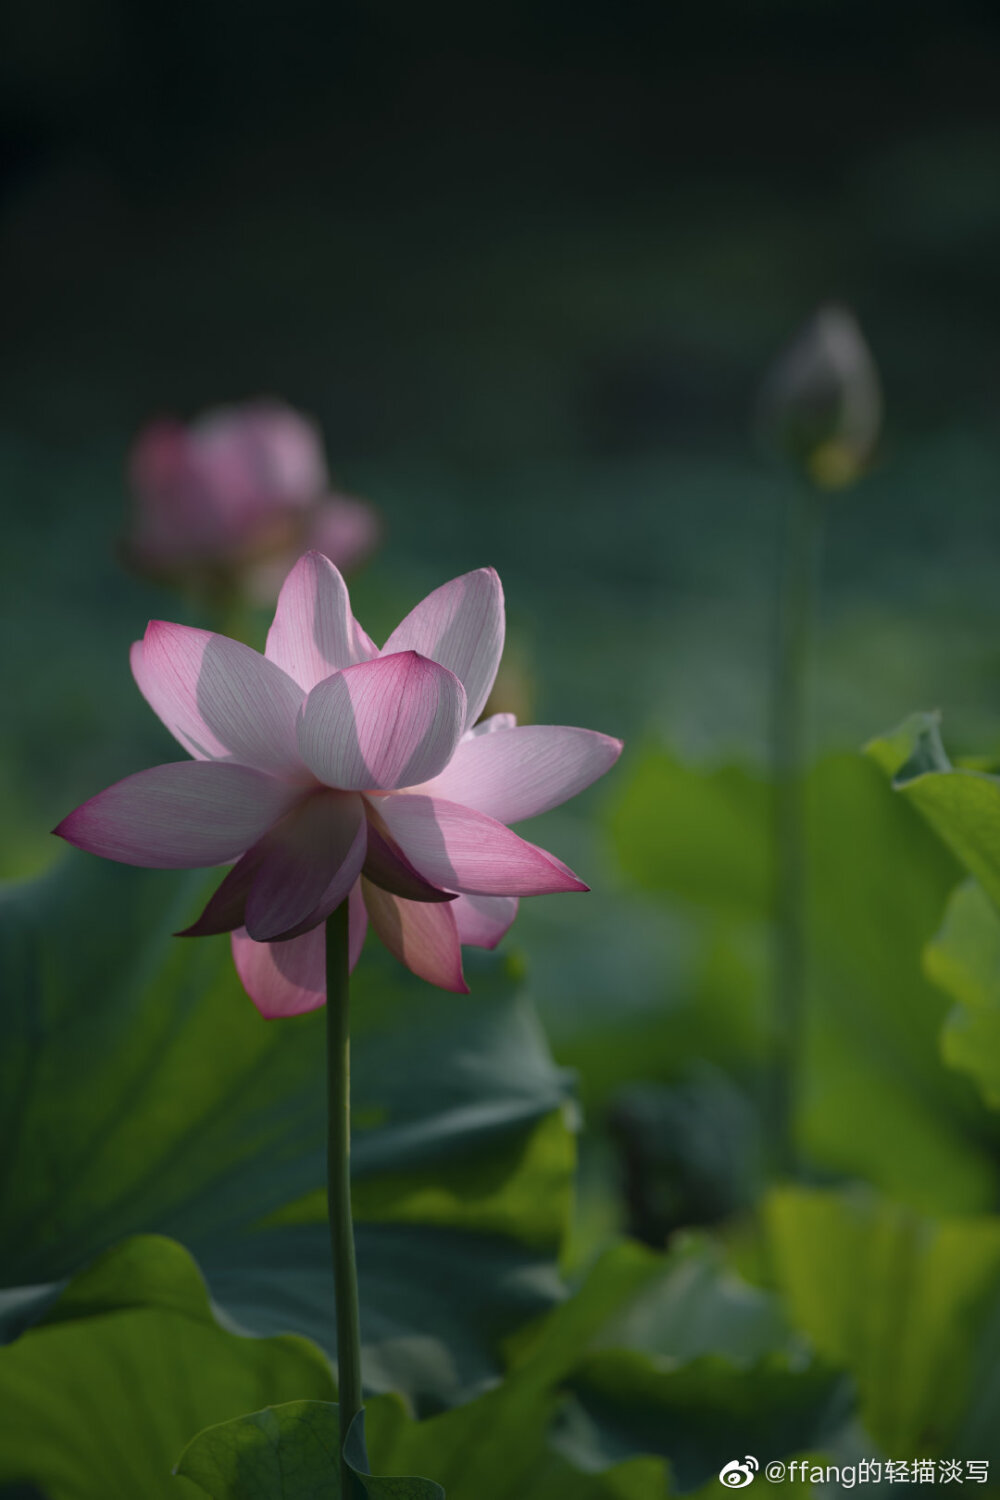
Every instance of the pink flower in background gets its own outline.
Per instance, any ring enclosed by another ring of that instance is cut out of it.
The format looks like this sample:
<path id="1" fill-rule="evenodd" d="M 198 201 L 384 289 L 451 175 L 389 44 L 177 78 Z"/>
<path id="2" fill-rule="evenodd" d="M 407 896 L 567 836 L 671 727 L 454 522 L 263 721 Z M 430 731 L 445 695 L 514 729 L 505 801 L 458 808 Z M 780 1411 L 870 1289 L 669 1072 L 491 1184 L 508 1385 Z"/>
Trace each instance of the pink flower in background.
<path id="1" fill-rule="evenodd" d="M 515 918 L 518 896 L 588 889 L 560 860 L 512 832 L 507 825 L 555 807 L 596 780 L 619 758 L 621 741 L 581 728 L 518 725 L 504 713 L 476 723 L 496 676 L 505 634 L 501 583 L 491 568 L 468 573 L 435 590 L 405 618 L 380 651 L 354 619 L 345 582 L 326 557 L 312 551 L 297 563 L 283 585 L 263 656 L 226 636 L 155 621 L 132 649 L 132 671 L 146 700 L 193 759 L 140 771 L 99 794 L 69 815 L 55 831 L 72 843 L 104 857 L 143 867 L 188 868 L 235 862 L 188 935 L 231 932 L 237 971 L 264 1016 L 290 1015 L 325 1003 L 325 918 L 348 899 L 353 967 L 370 920 L 383 943 L 416 974 L 448 990 L 465 991 L 460 944 L 494 948 Z"/>
<path id="2" fill-rule="evenodd" d="M 289 567 L 307 547 L 321 551 L 347 570 L 372 551 L 379 530 L 374 511 L 363 502 L 332 494 L 319 432 L 309 421 L 278 401 L 262 401 L 209 412 L 188 427 L 171 419 L 153 422 L 136 439 L 129 461 L 129 483 L 135 500 L 128 555 L 143 570 L 162 577 L 239 574 L 257 598 L 274 598 Z"/>

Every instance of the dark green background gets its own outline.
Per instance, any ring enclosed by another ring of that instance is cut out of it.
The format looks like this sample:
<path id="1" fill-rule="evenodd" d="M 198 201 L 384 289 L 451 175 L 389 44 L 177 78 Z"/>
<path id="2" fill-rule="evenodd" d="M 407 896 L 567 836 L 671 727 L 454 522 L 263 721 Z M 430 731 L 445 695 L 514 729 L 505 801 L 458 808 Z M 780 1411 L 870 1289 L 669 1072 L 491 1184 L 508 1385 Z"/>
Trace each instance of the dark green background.
<path id="1" fill-rule="evenodd" d="M 760 1187 L 755 1101 L 767 1063 L 768 826 L 761 778 L 714 764 L 764 757 L 776 518 L 788 483 L 756 450 L 749 418 L 761 372 L 816 304 L 839 297 L 856 307 L 884 374 L 888 421 L 874 473 L 831 503 L 810 702 L 814 746 L 845 752 L 822 763 L 810 790 L 813 1012 L 803 1129 L 818 1181 L 868 1180 L 897 1199 L 900 1221 L 919 1213 L 982 1213 L 997 1203 L 997 1133 L 970 1080 L 940 1062 L 937 1034 L 950 1002 L 919 970 L 959 868 L 856 748 L 916 708 L 942 708 L 951 753 L 1000 751 L 1000 12 L 990 3 L 800 0 L 661 5 L 255 4 L 210 0 L 158 8 L 121 0 L 31 0 L 5 15 L 0 60 L 0 604 L 5 714 L 0 749 L 0 877 L 28 876 L 59 857 L 85 871 L 47 832 L 71 807 L 115 778 L 177 753 L 130 681 L 126 649 L 152 615 L 206 624 L 190 604 L 125 574 L 116 558 L 125 518 L 124 458 L 135 431 L 150 417 L 273 393 L 321 422 L 335 476 L 381 508 L 387 542 L 352 586 L 358 617 L 380 639 L 426 590 L 465 568 L 495 563 L 508 591 L 510 636 L 501 696 L 531 719 L 583 724 L 627 738 L 621 768 L 575 803 L 524 830 L 579 868 L 593 895 L 527 901 L 513 935 L 559 1062 L 578 1066 L 586 1117 L 577 1218 L 566 1259 L 577 1266 L 624 1226 L 660 1243 L 669 1227 L 738 1218 Z M 811 1308 L 806 1277 L 788 1305 L 824 1355 L 865 1375 L 864 1359 L 821 1335 L 827 1307 L 853 1327 L 854 1297 L 875 1305 L 886 1291 L 818 1217 L 815 1236 L 853 1277 Z M 891 1324 L 912 1331 L 934 1371 L 948 1371 L 919 1317 L 922 1282 Z M 72 965 L 74 935 L 55 912 L 44 943 Z M 134 899 L 155 904 L 158 877 L 134 871 Z M 992 1369 L 995 1323 L 974 1324 Z M 579 1402 L 600 1396 L 599 1368 Z"/>
<path id="2" fill-rule="evenodd" d="M 363 619 L 386 628 L 429 585 L 471 565 L 496 563 L 508 587 L 515 652 L 533 680 L 532 713 L 636 736 L 651 728 L 693 752 L 761 743 L 775 482 L 753 449 L 747 419 L 759 373 L 802 318 L 831 295 L 857 306 L 885 374 L 889 419 L 878 473 L 831 509 L 818 733 L 850 745 L 916 706 L 943 706 L 960 738 L 996 737 L 1000 514 L 1000 190 L 1000 16 L 987 2 L 596 5 L 241 4 L 225 0 L 153 8 L 119 0 L 39 0 L 9 10 L 0 65 L 3 184 L 0 265 L 5 307 L 0 403 L 4 657 L 17 707 L 6 755 L 7 874 L 22 869 L 35 820 L 50 823 L 103 778 L 134 768 L 145 717 L 123 669 L 125 647 L 151 614 L 178 614 L 172 598 L 124 581 L 112 556 L 123 510 L 122 455 L 144 419 L 264 393 L 280 394 L 319 417 L 337 478 L 381 506 L 389 532 L 383 556 L 356 587 Z"/>

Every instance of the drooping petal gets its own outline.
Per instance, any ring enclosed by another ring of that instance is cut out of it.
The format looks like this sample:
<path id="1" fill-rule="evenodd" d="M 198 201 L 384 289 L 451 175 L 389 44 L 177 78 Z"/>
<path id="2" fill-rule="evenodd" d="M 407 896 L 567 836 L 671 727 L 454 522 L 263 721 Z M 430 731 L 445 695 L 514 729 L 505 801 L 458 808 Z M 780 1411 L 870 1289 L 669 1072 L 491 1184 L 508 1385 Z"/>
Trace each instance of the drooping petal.
<path id="1" fill-rule="evenodd" d="M 455 993 L 469 993 L 462 970 L 460 941 L 450 905 L 417 903 L 399 899 L 363 879 L 362 890 L 368 914 L 379 938 L 392 954 L 415 974 L 432 984 Z"/>
<path id="2" fill-rule="evenodd" d="M 380 799 L 377 807 L 390 832 L 416 869 L 433 884 L 465 894 L 502 895 L 533 895 L 588 888 L 561 861 L 524 840 L 496 820 L 477 811 L 436 797 L 402 793 Z"/>
<path id="3" fill-rule="evenodd" d="M 508 930 L 516 917 L 519 903 L 517 897 L 501 896 L 459 895 L 453 905 L 459 938 L 462 944 L 490 949 L 495 948 Z"/>
<path id="4" fill-rule="evenodd" d="M 321 1007 L 326 1001 L 325 959 L 326 955 L 325 926 L 320 924 L 299 937 L 284 942 L 262 943 L 253 941 L 244 930 L 232 933 L 232 949 L 235 967 L 245 989 L 261 1014 L 268 1019 L 300 1014 Z M 363 948 L 368 919 L 358 883 L 349 896 L 349 967 L 352 972 Z"/>
<path id="5" fill-rule="evenodd" d="M 368 917 L 362 893 L 362 882 L 359 880 L 350 893 L 349 902 L 349 970 L 352 972 L 361 955 L 368 927 Z"/>
<path id="6" fill-rule="evenodd" d="M 365 806 L 368 828 L 367 852 L 362 874 L 371 882 L 392 894 L 407 900 L 438 902 L 454 901 L 457 897 L 452 893 L 445 892 L 425 880 L 415 869 L 392 838 L 372 803 L 366 799 Z"/>
<path id="7" fill-rule="evenodd" d="M 295 564 L 281 588 L 273 623 L 268 634 L 265 655 L 308 692 L 318 683 L 335 672 L 378 656 L 377 648 L 353 617 L 346 583 L 330 559 L 318 551 L 310 551 Z"/>
<path id="8" fill-rule="evenodd" d="M 308 796 L 268 833 L 262 844 L 260 866 L 254 877 L 246 900 L 245 924 L 250 937 L 258 942 L 288 939 L 322 922 L 346 897 L 359 876 L 365 858 L 367 835 L 362 799 L 353 794 L 324 790 Z"/>
<path id="9" fill-rule="evenodd" d="M 491 567 L 462 575 L 432 592 L 406 616 L 383 647 L 383 654 L 414 650 L 454 672 L 464 685 L 467 698 L 466 725 L 472 725 L 477 720 L 493 686 L 503 648 L 505 624 L 503 591 L 498 576 Z"/>
<path id="10" fill-rule="evenodd" d="M 325 955 L 325 929 L 321 924 L 296 939 L 277 943 L 254 942 L 244 930 L 234 932 L 231 939 L 234 963 L 241 982 L 262 1016 L 269 1019 L 300 1014 L 322 1007 L 326 1000 Z"/>
<path id="11" fill-rule="evenodd" d="M 245 925 L 246 903 L 254 880 L 260 869 L 263 856 L 262 841 L 258 841 L 231 869 L 210 898 L 197 920 L 187 928 L 175 934 L 182 937 L 200 937 L 218 935 L 233 931 Z"/>
<path id="12" fill-rule="evenodd" d="M 540 814 L 578 794 L 607 771 L 621 754 L 622 742 L 600 733 L 578 728 L 531 725 L 463 738 L 449 764 L 424 789 L 428 794 L 471 807 L 506 824 Z"/>
<path id="13" fill-rule="evenodd" d="M 410 650 L 359 664 L 327 678 L 310 692 L 299 721 L 299 743 L 305 763 L 321 781 L 332 787 L 358 790 L 389 789 L 427 780 L 447 764 L 461 733 L 466 698 L 461 684 L 453 673 Z"/>
<path id="14" fill-rule="evenodd" d="M 303 771 L 295 735 L 296 717 L 305 696 L 301 688 L 276 665 L 240 642 L 199 629 L 155 621 L 148 626 L 139 658 L 141 677 L 136 676 L 141 689 L 166 726 L 185 747 L 200 746 L 206 758 L 218 753 L 217 746 L 241 764 L 284 774 Z"/>
<path id="15" fill-rule="evenodd" d="M 263 835 L 267 828 L 287 811 L 299 794 L 289 785 L 252 768 L 228 763 L 189 761 L 163 765 L 138 772 L 96 795 L 65 818 L 54 831 L 80 848 L 122 863 L 153 868 L 196 868 L 225 863 L 238 858 Z"/>

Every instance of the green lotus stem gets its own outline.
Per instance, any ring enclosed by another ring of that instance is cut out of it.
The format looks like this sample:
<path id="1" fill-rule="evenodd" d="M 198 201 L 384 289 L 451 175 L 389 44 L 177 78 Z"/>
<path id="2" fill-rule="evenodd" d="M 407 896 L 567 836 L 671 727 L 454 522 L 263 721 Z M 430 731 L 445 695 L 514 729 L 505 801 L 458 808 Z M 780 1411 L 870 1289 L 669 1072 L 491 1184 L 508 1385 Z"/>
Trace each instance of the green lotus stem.
<path id="1" fill-rule="evenodd" d="M 823 496 L 798 485 L 788 495 L 783 519 L 774 648 L 771 749 L 773 784 L 774 929 L 773 986 L 776 1042 L 772 1107 L 773 1145 L 777 1169 L 794 1174 L 798 1165 L 795 1131 L 804 1036 L 807 979 L 805 894 L 807 875 L 804 782 L 806 754 L 805 705 L 809 647 L 823 520 Z"/>
<path id="2" fill-rule="evenodd" d="M 336 1309 L 339 1418 L 342 1446 L 354 1417 L 362 1410 L 360 1315 L 351 1202 L 350 1142 L 350 1042 L 348 906 L 345 899 L 326 921 L 326 946 L 328 1097 L 328 1200 Z M 341 1491 L 346 1500 L 358 1494 L 354 1474 L 341 1455 Z"/>

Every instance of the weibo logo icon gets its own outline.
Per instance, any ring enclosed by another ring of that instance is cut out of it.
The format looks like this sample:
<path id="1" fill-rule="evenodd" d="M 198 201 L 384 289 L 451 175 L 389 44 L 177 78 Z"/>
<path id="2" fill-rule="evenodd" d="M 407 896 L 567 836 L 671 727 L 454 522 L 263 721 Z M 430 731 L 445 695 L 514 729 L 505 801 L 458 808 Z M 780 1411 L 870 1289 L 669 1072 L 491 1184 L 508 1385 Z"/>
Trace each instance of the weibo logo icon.
<path id="1" fill-rule="evenodd" d="M 751 1484 L 759 1467 L 759 1462 L 755 1457 L 747 1455 L 744 1461 L 734 1460 L 726 1464 L 720 1472 L 719 1479 L 727 1488 L 742 1488 Z"/>

